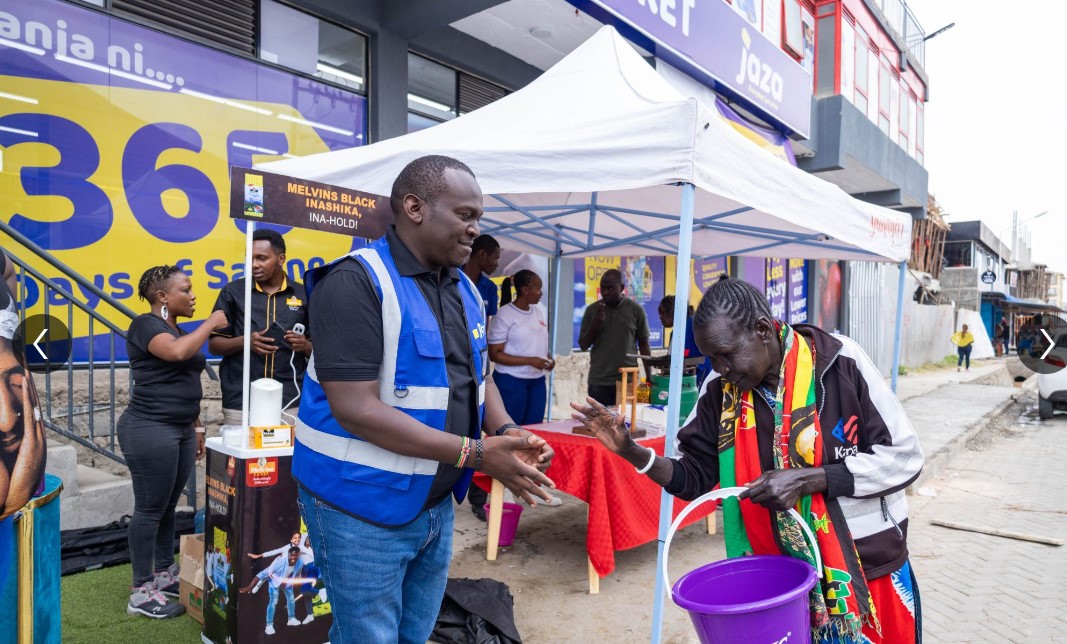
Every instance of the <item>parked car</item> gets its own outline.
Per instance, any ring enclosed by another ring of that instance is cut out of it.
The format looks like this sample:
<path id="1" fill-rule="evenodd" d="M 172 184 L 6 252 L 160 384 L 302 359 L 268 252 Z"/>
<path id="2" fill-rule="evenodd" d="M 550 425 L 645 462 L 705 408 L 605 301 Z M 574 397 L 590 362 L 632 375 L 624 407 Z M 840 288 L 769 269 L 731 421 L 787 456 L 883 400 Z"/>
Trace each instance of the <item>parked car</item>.
<path id="1" fill-rule="evenodd" d="M 1051 352 L 1045 357 L 1045 362 L 1060 368 L 1055 373 L 1047 374 L 1039 373 L 1037 377 L 1039 400 L 1038 410 L 1040 418 L 1045 419 L 1051 418 L 1056 410 L 1067 411 L 1067 367 L 1067 343 L 1067 329 L 1058 329 L 1053 337 L 1054 346 Z"/>

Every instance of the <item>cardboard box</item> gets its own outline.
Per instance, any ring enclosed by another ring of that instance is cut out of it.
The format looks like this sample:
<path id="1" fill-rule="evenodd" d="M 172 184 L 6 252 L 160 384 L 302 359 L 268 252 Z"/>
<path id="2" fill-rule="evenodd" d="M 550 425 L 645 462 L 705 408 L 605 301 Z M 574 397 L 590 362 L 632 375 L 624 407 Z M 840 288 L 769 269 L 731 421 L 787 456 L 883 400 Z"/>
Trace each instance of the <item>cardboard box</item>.
<path id="1" fill-rule="evenodd" d="M 185 607 L 188 614 L 203 625 L 204 619 L 203 613 L 205 580 L 204 557 L 205 553 L 204 534 L 181 535 L 180 546 L 179 603 Z"/>
<path id="2" fill-rule="evenodd" d="M 279 425 L 275 426 L 255 426 L 249 428 L 249 449 L 255 449 L 292 447 L 293 428 L 292 425 Z"/>

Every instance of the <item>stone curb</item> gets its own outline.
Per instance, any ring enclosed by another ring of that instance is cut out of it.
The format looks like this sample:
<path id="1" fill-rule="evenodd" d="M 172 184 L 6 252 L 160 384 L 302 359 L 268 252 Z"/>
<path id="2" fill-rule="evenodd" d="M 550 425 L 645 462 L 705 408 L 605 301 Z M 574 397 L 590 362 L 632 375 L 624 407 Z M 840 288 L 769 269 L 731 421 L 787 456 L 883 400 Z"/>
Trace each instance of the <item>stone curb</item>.
<path id="1" fill-rule="evenodd" d="M 934 453 L 926 453 L 923 469 L 919 476 L 907 489 L 907 495 L 915 494 L 917 489 L 932 480 L 936 479 L 950 462 L 961 453 L 967 443 L 993 420 L 1001 415 L 1011 406 L 1020 400 L 1018 394 L 1029 389 L 1024 385 L 1018 393 L 1014 393 L 977 421 L 970 426 L 963 429 L 950 441 Z"/>

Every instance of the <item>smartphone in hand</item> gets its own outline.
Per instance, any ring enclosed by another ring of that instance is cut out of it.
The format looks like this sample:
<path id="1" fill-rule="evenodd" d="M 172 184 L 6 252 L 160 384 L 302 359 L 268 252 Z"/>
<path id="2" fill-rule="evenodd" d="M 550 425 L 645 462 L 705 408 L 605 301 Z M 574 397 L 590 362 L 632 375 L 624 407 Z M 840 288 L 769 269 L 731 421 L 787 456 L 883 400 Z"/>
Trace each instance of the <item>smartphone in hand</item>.
<path id="1" fill-rule="evenodd" d="M 277 347 L 292 350 L 291 346 L 285 339 L 286 330 L 275 319 L 264 333 L 264 335 L 273 339 Z"/>

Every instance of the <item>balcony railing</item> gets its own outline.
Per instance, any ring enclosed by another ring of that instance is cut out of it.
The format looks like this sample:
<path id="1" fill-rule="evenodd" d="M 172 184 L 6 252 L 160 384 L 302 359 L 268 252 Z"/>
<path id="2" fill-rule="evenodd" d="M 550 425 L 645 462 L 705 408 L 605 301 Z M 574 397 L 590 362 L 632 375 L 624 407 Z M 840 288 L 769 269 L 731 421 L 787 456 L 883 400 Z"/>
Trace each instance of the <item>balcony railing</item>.
<path id="1" fill-rule="evenodd" d="M 880 6 L 883 14 L 890 26 L 905 43 L 909 51 L 921 67 L 925 67 L 925 32 L 905 0 L 875 0 Z"/>

